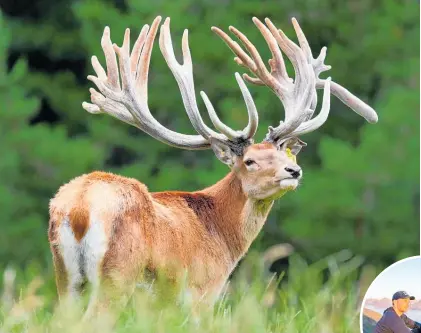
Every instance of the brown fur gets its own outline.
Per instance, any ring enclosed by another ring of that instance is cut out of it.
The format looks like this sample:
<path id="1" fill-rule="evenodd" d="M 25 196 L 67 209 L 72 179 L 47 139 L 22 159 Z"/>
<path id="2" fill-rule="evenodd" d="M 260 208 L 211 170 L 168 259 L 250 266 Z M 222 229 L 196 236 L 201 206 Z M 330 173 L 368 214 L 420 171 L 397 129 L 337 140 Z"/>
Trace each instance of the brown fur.
<path id="1" fill-rule="evenodd" d="M 65 294 L 68 281 L 65 267 L 62 256 L 59 250 L 58 245 L 56 241 L 57 237 L 57 224 L 52 220 L 50 220 L 48 233 L 48 237 L 50 241 L 50 247 L 53 257 L 53 261 L 55 272 L 56 284 L 59 298 Z M 59 214 L 56 214 L 57 218 L 59 218 Z"/>
<path id="2" fill-rule="evenodd" d="M 286 162 L 271 144 L 256 144 L 244 154 L 248 156 L 255 154 L 254 158 L 261 162 L 262 170 L 249 175 L 242 160 L 238 160 L 234 171 L 215 184 L 201 191 L 191 192 L 172 191 L 166 192 L 150 193 L 145 185 L 133 179 L 98 171 L 78 177 L 61 187 L 50 203 L 50 224 L 49 239 L 56 269 L 57 283 L 60 294 L 65 288 L 66 274 L 60 254 L 57 250 L 57 231 L 66 216 L 69 220 L 76 240 L 80 241 L 86 233 L 93 217 L 101 221 L 108 242 L 107 251 L 103 259 L 100 277 L 112 284 L 113 288 L 130 288 L 140 279 L 145 269 L 153 275 L 158 270 L 164 270 L 168 278 L 175 280 L 182 276 L 183 270 L 188 270 L 188 284 L 195 296 L 201 296 L 207 293 L 213 298 L 218 295 L 226 280 L 240 259 L 245 253 L 263 225 L 272 206 L 272 199 L 267 201 L 250 198 L 250 194 L 244 192 L 245 184 L 259 181 L 261 175 L 265 184 L 256 184 L 262 187 L 269 186 L 269 180 L 276 176 L 276 170 Z M 280 161 L 278 166 L 274 161 L 274 154 Z"/>
<path id="3" fill-rule="evenodd" d="M 89 226 L 89 214 L 88 210 L 85 209 L 78 206 L 76 206 L 70 211 L 69 215 L 69 219 L 71 223 L 71 227 L 74 233 L 76 239 L 79 243 L 87 231 Z"/>

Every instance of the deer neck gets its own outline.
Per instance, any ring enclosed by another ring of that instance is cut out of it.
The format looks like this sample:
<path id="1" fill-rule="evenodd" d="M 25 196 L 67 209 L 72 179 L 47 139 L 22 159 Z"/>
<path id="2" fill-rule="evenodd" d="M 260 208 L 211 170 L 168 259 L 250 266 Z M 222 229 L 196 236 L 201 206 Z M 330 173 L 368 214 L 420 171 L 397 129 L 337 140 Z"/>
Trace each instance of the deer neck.
<path id="1" fill-rule="evenodd" d="M 201 191 L 200 192 L 208 196 L 212 197 L 214 204 L 212 216 L 206 223 L 212 224 L 212 230 L 215 230 L 228 248 L 233 261 L 237 262 L 245 253 L 262 228 L 273 205 L 274 199 L 262 200 L 255 200 L 247 197 L 242 188 L 241 182 L 233 171 L 228 174 L 228 175 L 212 186 Z"/>

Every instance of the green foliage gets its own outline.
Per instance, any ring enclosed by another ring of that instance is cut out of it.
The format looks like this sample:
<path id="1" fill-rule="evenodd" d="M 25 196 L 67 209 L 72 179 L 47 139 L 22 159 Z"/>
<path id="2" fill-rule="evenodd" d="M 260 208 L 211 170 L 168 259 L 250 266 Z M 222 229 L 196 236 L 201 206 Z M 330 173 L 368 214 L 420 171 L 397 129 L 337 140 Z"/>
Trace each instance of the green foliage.
<path id="1" fill-rule="evenodd" d="M 290 36 L 295 36 L 289 18 L 297 17 L 316 55 L 323 45 L 328 47 L 327 63 L 334 69 L 327 74 L 374 107 L 379 115 L 379 124 L 370 125 L 333 97 L 329 119 L 321 129 L 302 138 L 309 144 L 300 154 L 298 160 L 304 171 L 304 182 L 296 192 L 287 194 L 276 204 L 262 233 L 253 246 L 259 249 L 286 240 L 295 244 L 304 255 L 315 260 L 344 247 L 385 265 L 405 256 L 417 254 L 419 250 L 419 172 L 419 29 L 418 4 L 413 1 L 328 1 L 207 1 L 102 1 L 96 0 L 62 1 L 43 0 L 33 5 L 41 15 L 29 19 L 26 15 L 5 17 L 1 22 L 0 49 L 0 125 L 1 132 L 0 191 L 0 263 L 12 262 L 22 266 L 32 260 L 41 262 L 43 267 L 51 265 L 46 235 L 48 216 L 48 201 L 62 184 L 79 175 L 97 169 L 107 170 L 139 179 L 152 191 L 173 190 L 195 190 L 211 185 L 229 171 L 208 151 L 189 152 L 169 147 L 110 117 L 89 115 L 80 105 L 89 98 L 87 75 L 93 73 L 89 58 L 95 53 L 104 64 L 100 41 L 104 26 L 109 24 L 113 41 L 120 45 L 125 27 L 131 28 L 133 42 L 143 24 L 150 24 L 156 15 L 170 16 L 173 43 L 178 60 L 181 53 L 181 35 L 184 28 L 188 28 L 194 67 L 196 91 L 205 90 L 224 122 L 236 128 L 244 127 L 247 121 L 245 107 L 233 74 L 242 70 L 232 60 L 232 54 L 221 40 L 210 31 L 210 26 L 218 26 L 226 30 L 231 23 L 245 33 L 261 52 L 263 58 L 268 60 L 269 52 L 264 40 L 251 21 L 251 16 L 268 17 Z M 177 86 L 155 42 L 149 84 L 149 106 L 155 117 L 165 126 L 183 133 L 194 133 L 183 108 Z M 282 108 L 276 97 L 265 87 L 250 87 L 261 116 L 257 140 L 263 139 L 269 125 L 276 125 L 283 116 Z M 198 99 L 199 109 L 204 110 L 202 101 Z"/>
<path id="2" fill-rule="evenodd" d="M 361 258 L 355 257 L 346 263 L 337 261 L 337 256 L 331 256 L 311 265 L 299 256 L 294 256 L 291 260 L 291 266 L 288 282 L 281 278 L 277 283 L 274 279 L 269 283 L 263 282 L 261 274 L 255 274 L 248 284 L 242 277 L 241 271 L 224 296 L 213 308 L 202 306 L 196 307 L 193 311 L 188 296 L 183 291 L 175 293 L 176 299 L 168 298 L 168 291 L 174 288 L 163 281 L 155 281 L 155 287 L 166 291 L 162 293 L 151 293 L 138 288 L 126 307 L 122 308 L 118 306 L 109 311 L 104 310 L 97 316 L 86 322 L 80 320 L 89 297 L 76 303 L 64 302 L 57 304 L 53 295 L 54 285 L 47 283 L 42 285 L 39 276 L 33 274 L 32 279 L 22 287 L 19 299 L 14 297 L 12 285 L 3 291 L 2 303 L 0 301 L 0 330 L 10 332 L 100 332 L 252 332 L 330 332 L 341 333 L 358 331 L 359 321 L 359 308 L 358 304 L 359 286 L 356 280 L 356 269 L 361 268 Z M 321 277 L 323 268 L 335 267 L 330 269 L 331 278 L 323 284 Z M 280 283 L 279 290 L 270 287 Z"/>
<path id="3" fill-rule="evenodd" d="M 416 14 L 409 11 L 408 6 L 394 6 L 389 2 L 382 10 L 374 14 L 371 23 L 373 36 L 365 37 L 362 44 L 375 54 L 374 48 L 385 48 L 380 60 L 382 65 L 375 68 L 385 86 L 376 93 L 380 96 L 374 105 L 379 115 L 379 123 L 374 126 L 366 124 L 356 133 L 357 144 L 326 136 L 321 139 L 318 149 L 321 162 L 320 168 L 308 170 L 303 186 L 294 196 L 294 202 L 297 209 L 283 222 L 282 227 L 287 234 L 306 242 L 315 256 L 324 255 L 342 246 L 351 249 L 357 253 L 363 253 L 372 260 L 383 257 L 397 260 L 418 253 L 414 250 L 419 246 L 419 206 L 417 202 L 419 197 L 419 150 L 419 85 L 417 81 L 419 77 L 419 63 L 418 48 L 412 48 L 414 35 L 419 35 L 418 19 Z M 392 34 L 394 42 L 387 38 L 385 31 L 394 30 L 395 26 L 391 20 L 398 13 L 405 16 L 399 16 L 399 20 L 406 18 L 404 22 L 407 27 L 405 34 L 400 30 Z M 393 59 L 399 53 L 399 61 L 388 64 L 387 58 Z M 365 39 L 371 41 L 365 45 Z M 382 46 L 387 41 L 389 46 Z M 298 230 L 297 221 L 301 224 Z"/>
<path id="4" fill-rule="evenodd" d="M 283 223 L 284 230 L 293 234 L 296 221 L 300 221 L 300 238 L 306 238 L 316 248 L 323 243 L 320 253 L 330 252 L 344 244 L 356 252 L 363 251 L 375 258 L 382 255 L 404 258 L 408 255 L 407 250 L 410 246 L 414 248 L 419 244 L 417 224 L 419 213 L 413 202 L 419 192 L 419 184 L 416 180 L 419 174 L 419 138 L 412 135 L 419 131 L 418 115 L 413 112 L 420 105 L 418 92 L 397 86 L 390 90 L 380 108 L 382 126 L 374 127 L 364 127 L 361 133 L 361 143 L 358 147 L 327 137 L 322 139 L 319 148 L 323 167 L 318 170 L 311 170 L 307 176 L 311 181 L 304 180 L 303 188 L 295 194 L 295 202 L 307 210 L 298 210 Z M 412 226 L 412 230 L 402 230 L 402 223 Z M 322 196 L 324 200 L 313 200 L 318 195 Z M 407 237 L 400 237 L 399 233 L 404 233 Z M 375 239 L 375 245 L 369 241 Z M 310 217 L 306 211 L 312 212 Z"/>
<path id="5" fill-rule="evenodd" d="M 0 164 L 0 221 L 4 230 L 0 235 L 0 262 L 24 263 L 33 260 L 44 259 L 48 253 L 48 246 L 46 234 L 46 227 L 48 219 L 48 200 L 64 180 L 99 167 L 103 156 L 103 150 L 82 137 L 69 139 L 65 126 L 59 125 L 52 127 L 42 123 L 32 126 L 28 125 L 40 108 L 40 98 L 29 93 L 24 83 L 29 74 L 27 62 L 22 58 L 14 64 L 10 71 L 1 71 L 0 76 L 0 102 L 3 111 L 0 116 L 1 139 L 0 152 L 2 158 Z M 5 68 L 8 47 L 10 42 L 10 32 L 1 19 L 0 26 L 2 33 L 0 37 L 1 67 Z"/>

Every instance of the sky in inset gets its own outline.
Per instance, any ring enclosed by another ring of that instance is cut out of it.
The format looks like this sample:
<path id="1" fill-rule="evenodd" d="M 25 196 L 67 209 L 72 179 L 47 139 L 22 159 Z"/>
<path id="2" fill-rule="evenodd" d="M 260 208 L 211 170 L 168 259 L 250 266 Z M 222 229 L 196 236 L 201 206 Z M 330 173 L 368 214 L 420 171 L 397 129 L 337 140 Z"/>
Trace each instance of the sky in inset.
<path id="1" fill-rule="evenodd" d="M 415 296 L 417 301 L 421 299 L 421 257 L 415 257 L 396 264 L 379 274 L 379 275 L 371 285 L 368 290 L 366 298 L 387 298 L 391 299 L 394 293 L 399 290 L 403 290 L 407 292 L 412 296 Z"/>

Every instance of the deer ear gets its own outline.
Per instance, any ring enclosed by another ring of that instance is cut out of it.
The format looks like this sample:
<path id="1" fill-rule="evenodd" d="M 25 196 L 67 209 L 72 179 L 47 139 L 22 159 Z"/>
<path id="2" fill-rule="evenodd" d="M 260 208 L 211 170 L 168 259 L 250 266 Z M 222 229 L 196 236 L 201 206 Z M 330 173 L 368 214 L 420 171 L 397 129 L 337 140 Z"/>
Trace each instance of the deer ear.
<path id="1" fill-rule="evenodd" d="M 214 138 L 210 138 L 211 147 L 215 154 L 218 159 L 223 163 L 229 166 L 229 167 L 233 167 L 236 161 L 237 157 L 228 145 L 224 142 L 218 139 Z"/>
<path id="2" fill-rule="evenodd" d="M 287 148 L 290 149 L 291 153 L 296 156 L 300 151 L 302 147 L 307 146 L 307 144 L 303 141 L 298 138 L 294 137 L 295 138 L 290 138 L 285 140 L 280 143 L 279 148 L 281 150 L 286 150 Z"/>

